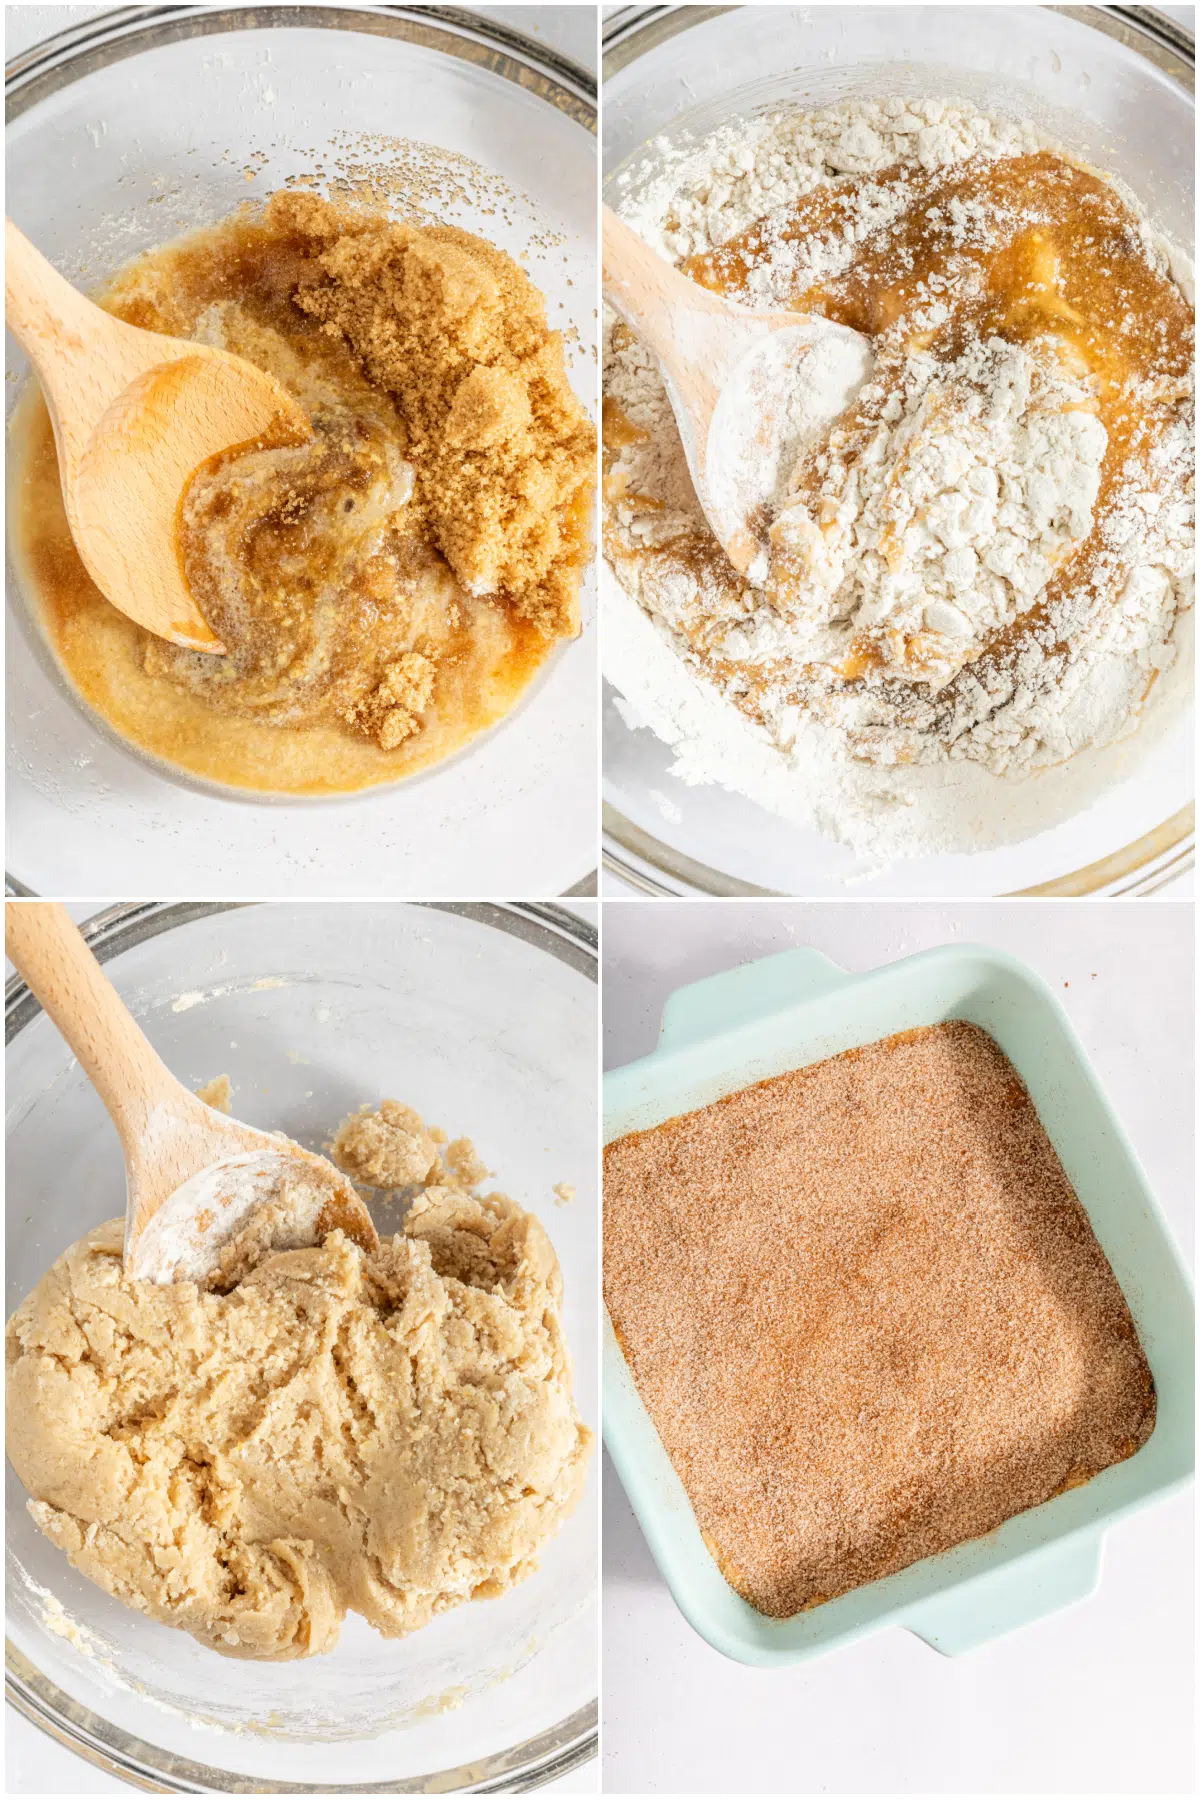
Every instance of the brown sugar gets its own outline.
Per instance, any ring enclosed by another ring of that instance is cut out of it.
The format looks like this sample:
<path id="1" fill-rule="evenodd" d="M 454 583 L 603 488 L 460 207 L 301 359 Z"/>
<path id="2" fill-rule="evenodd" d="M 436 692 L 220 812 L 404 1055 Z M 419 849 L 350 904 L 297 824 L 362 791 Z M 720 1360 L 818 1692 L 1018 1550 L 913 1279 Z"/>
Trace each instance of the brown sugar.
<path id="1" fill-rule="evenodd" d="M 1155 1387 L 1126 1302 L 1018 1074 L 985 1031 L 958 1021 L 910 1032 L 775 1078 L 608 1146 L 604 1156 L 605 1301 L 635 1382 L 726 1579 L 759 1611 L 781 1619 L 980 1535 L 1137 1451 L 1155 1426 Z"/>
<path id="2" fill-rule="evenodd" d="M 501 596 L 550 637 L 578 631 L 578 595 L 595 458 L 595 433 L 567 380 L 561 335 L 547 328 L 544 299 L 516 263 L 499 249 L 453 226 L 418 228 L 298 192 L 276 194 L 267 208 L 267 222 L 287 228 L 305 253 L 294 302 L 350 347 L 371 381 L 395 397 L 405 423 L 421 502 L 440 551 L 471 594 Z"/>

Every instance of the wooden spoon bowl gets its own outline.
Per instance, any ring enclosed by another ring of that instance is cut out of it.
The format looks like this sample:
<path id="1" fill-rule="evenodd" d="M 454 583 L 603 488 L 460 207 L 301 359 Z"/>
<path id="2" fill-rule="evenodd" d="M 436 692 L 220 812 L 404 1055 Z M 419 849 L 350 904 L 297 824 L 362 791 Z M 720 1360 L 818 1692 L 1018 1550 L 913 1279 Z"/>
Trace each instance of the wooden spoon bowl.
<path id="1" fill-rule="evenodd" d="M 223 451 L 305 442 L 312 434 L 305 411 L 273 377 L 225 351 L 129 326 L 86 299 L 61 277 L 10 221 L 6 221 L 6 319 L 31 360 L 47 401 L 55 436 L 65 511 L 81 560 L 107 600 L 150 632 L 183 647 L 219 654 L 225 650 L 189 592 L 178 550 L 178 514 L 189 479 L 202 465 Z"/>
<path id="2" fill-rule="evenodd" d="M 121 1138 L 127 1173 L 125 1267 L 134 1278 L 166 1282 L 182 1279 L 202 1281 L 249 1212 L 291 1187 L 300 1195 L 299 1215 L 284 1224 L 284 1242 L 316 1241 L 338 1226 L 365 1250 L 377 1249 L 378 1239 L 369 1214 L 349 1180 L 324 1159 L 289 1140 L 252 1128 L 205 1105 L 170 1073 L 136 1024 L 62 906 L 44 901 L 8 901 L 5 908 L 7 954 L 64 1037 L 101 1098 Z"/>
<path id="3" fill-rule="evenodd" d="M 658 356 L 697 497 L 732 566 L 741 574 L 760 584 L 766 577 L 767 506 L 790 430 L 800 426 L 806 440 L 812 440 L 844 410 L 871 371 L 873 357 L 867 337 L 815 314 L 737 310 L 669 265 L 607 207 L 603 211 L 604 297 Z"/>

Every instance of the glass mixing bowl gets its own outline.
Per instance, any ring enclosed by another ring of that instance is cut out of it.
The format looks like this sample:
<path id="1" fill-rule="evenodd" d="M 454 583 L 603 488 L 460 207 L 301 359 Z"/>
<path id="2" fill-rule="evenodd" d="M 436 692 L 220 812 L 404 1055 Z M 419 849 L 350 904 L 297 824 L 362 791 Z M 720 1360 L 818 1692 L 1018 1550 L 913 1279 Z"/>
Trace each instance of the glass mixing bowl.
<path id="1" fill-rule="evenodd" d="M 520 258 L 547 297 L 549 322 L 565 330 L 572 383 L 589 410 L 595 410 L 596 162 L 594 84 L 586 73 L 505 27 L 456 9 L 298 6 L 238 7 L 121 7 L 37 45 L 8 70 L 7 192 L 10 215 L 70 280 L 89 288 L 134 256 L 317 170 L 356 185 L 384 176 L 446 220 L 482 234 Z M 595 869 L 596 653 L 594 571 L 584 585 L 582 637 L 556 648 L 505 721 L 441 764 L 397 785 L 337 799 L 266 799 L 196 782 L 131 748 L 75 696 L 31 621 L 8 568 L 8 866 L 18 891 L 203 898 L 455 893 L 564 893 Z M 6 406 L 11 410 L 28 368 L 10 339 Z M 464 158 L 488 171 L 487 183 L 473 176 Z"/>
<path id="2" fill-rule="evenodd" d="M 606 195 L 615 198 L 622 169 L 652 162 L 654 141 L 691 142 L 731 118 L 789 105 L 813 108 L 856 94 L 912 93 L 964 97 L 983 108 L 1034 121 L 1056 140 L 1124 180 L 1160 228 L 1185 249 L 1193 244 L 1194 130 L 1192 39 L 1149 8 L 835 6 L 623 8 L 609 19 L 605 34 L 603 147 Z M 799 829 L 716 786 L 690 787 L 670 774 L 673 753 L 647 729 L 630 729 L 606 686 L 603 719 L 605 864 L 643 892 L 847 894 L 955 894 L 1149 892 L 1192 865 L 1194 762 L 1186 690 L 1192 667 L 1191 621 L 1183 627 L 1177 673 L 1183 703 L 1147 721 L 1134 737 L 1095 753 L 1093 789 L 1104 789 L 1086 809 L 1061 819 L 1055 770 L 1037 778 L 1048 820 L 1035 836 L 985 852 L 896 860 L 883 870 L 815 831 Z M 606 565 L 601 574 L 603 606 L 619 602 L 615 580 Z M 996 809 L 1012 804 L 1013 784 L 996 782 Z"/>
<path id="3" fill-rule="evenodd" d="M 564 1268 L 566 1329 L 582 1416 L 598 1425 L 598 1306 L 595 929 L 570 914 L 538 905 L 297 904 L 248 906 L 120 905 L 96 919 L 88 936 L 116 986 L 172 1070 L 193 1085 L 227 1071 L 238 1116 L 317 1148 L 340 1119 L 367 1099 L 399 1097 L 451 1132 L 471 1136 L 499 1185 L 544 1220 Z M 135 1785 L 165 1791 L 294 1793 L 483 1791 L 538 1786 L 595 1754 L 597 1676 L 597 1478 L 531 1578 L 501 1599 L 458 1607 L 407 1639 L 388 1642 L 352 1615 L 333 1653 L 280 1666 L 225 1660 L 178 1631 L 144 1621 L 77 1573 L 29 1520 L 25 1492 L 9 1469 L 6 1502 L 9 1700 L 60 1742 Z M 7 1313 L 73 1239 L 124 1208 L 124 1171 L 115 1132 L 65 1044 L 17 977 L 7 988 Z M 573 1203 L 556 1205 L 553 1187 L 567 1181 L 578 1189 Z M 379 1208 L 376 1223 L 394 1231 L 395 1209 Z"/>

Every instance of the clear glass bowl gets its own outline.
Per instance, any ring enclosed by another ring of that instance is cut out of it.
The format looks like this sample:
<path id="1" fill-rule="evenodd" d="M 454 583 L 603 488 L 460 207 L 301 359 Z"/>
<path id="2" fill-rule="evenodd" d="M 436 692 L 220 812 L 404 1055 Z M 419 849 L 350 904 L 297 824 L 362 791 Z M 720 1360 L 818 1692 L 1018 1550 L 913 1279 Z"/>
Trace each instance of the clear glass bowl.
<path id="1" fill-rule="evenodd" d="M 561 1259 L 578 1403 L 587 1422 L 598 1425 L 595 929 L 557 908 L 526 905 L 299 904 L 263 906 L 123 905 L 98 919 L 91 941 L 127 1002 L 172 1070 L 191 1084 L 229 1072 L 237 1115 L 318 1148 L 331 1127 L 365 1100 L 399 1097 L 451 1132 L 471 1136 L 500 1186 L 542 1217 Z M 348 1617 L 339 1646 L 326 1656 L 277 1666 L 228 1660 L 129 1611 L 77 1573 L 29 1520 L 24 1489 L 7 1470 L 8 1697 L 52 1736 L 135 1785 L 180 1792 L 432 1792 L 537 1786 L 594 1754 L 596 1730 L 598 1475 L 532 1578 L 501 1599 L 459 1607 L 409 1638 L 388 1643 L 357 1617 Z M 7 1307 L 10 1312 L 68 1243 L 124 1207 L 124 1172 L 117 1140 L 93 1090 L 18 978 L 7 992 Z M 557 1182 L 577 1186 L 572 1204 L 555 1205 Z M 380 1229 L 396 1229 L 383 1208 Z"/>
<path id="2" fill-rule="evenodd" d="M 384 6 L 223 8 L 124 7 L 56 36 L 17 60 L 7 74 L 7 209 L 67 278 L 89 288 L 141 251 L 222 217 L 302 174 L 367 181 L 381 164 L 443 218 L 483 234 L 522 259 L 547 297 L 550 322 L 567 330 L 572 382 L 590 411 L 595 407 L 596 162 L 594 85 L 587 74 L 506 28 L 462 12 Z M 582 637 L 557 647 L 507 719 L 442 764 L 395 786 L 332 799 L 265 799 L 197 782 L 134 749 L 104 725 L 67 684 L 30 617 L 8 569 L 8 867 L 19 891 L 196 898 L 320 895 L 561 893 L 595 869 L 596 652 L 594 572 L 585 582 Z M 19 393 L 28 365 L 9 341 L 7 408 Z M 443 153 L 478 163 L 510 191 L 480 185 Z"/>
<path id="3" fill-rule="evenodd" d="M 985 109 L 1032 119 L 1062 144 L 1123 179 L 1162 230 L 1185 249 L 1193 244 L 1194 140 L 1191 39 L 1151 10 L 1083 7 L 780 6 L 717 8 L 624 8 L 610 19 L 605 33 L 603 162 L 608 195 L 623 165 L 645 163 L 655 139 L 694 141 L 726 120 L 788 104 L 814 108 L 854 94 L 918 93 L 964 97 Z M 1097 800 L 1064 818 L 1056 770 L 1037 778 L 1045 820 L 1035 836 L 987 852 L 897 860 L 882 870 L 812 830 L 800 830 L 724 788 L 688 786 L 671 775 L 672 752 L 647 729 L 630 730 L 606 687 L 603 720 L 605 866 L 644 892 L 847 894 L 954 894 L 1147 892 L 1192 865 L 1194 765 L 1187 691 L 1192 665 L 1191 621 L 1183 627 L 1177 676 L 1184 702 L 1147 723 L 1133 738 L 1093 754 Z M 996 810 L 1012 803 L 1012 785 L 996 781 Z M 615 580 L 606 565 L 601 572 L 602 604 L 608 604 Z"/>

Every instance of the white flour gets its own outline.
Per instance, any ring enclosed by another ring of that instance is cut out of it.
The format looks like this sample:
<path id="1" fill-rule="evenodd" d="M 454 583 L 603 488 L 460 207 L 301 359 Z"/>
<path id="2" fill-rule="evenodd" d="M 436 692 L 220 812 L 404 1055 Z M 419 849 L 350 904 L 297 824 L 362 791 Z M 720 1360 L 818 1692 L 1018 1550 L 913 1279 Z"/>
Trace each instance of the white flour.
<path id="1" fill-rule="evenodd" d="M 780 113 L 722 126 L 693 151 L 678 153 L 664 139 L 654 144 L 655 168 L 623 171 L 620 185 L 637 191 L 616 208 L 651 247 L 673 262 L 724 244 L 757 221 L 785 211 L 799 199 L 844 174 L 866 175 L 898 164 L 916 170 L 941 170 L 978 155 L 990 158 L 1035 150 L 1042 141 L 1033 126 L 988 117 L 955 102 L 885 100 L 852 100 L 811 113 Z M 868 184 L 861 192 L 852 224 L 793 244 L 785 258 L 756 273 L 749 285 L 754 304 L 781 304 L 793 285 L 788 270 L 818 279 L 844 269 L 859 243 L 906 208 L 906 192 Z"/>
<path id="2" fill-rule="evenodd" d="M 765 531 L 755 523 L 764 514 L 773 518 L 785 500 L 792 474 L 801 456 L 816 446 L 861 390 L 873 364 L 868 341 L 825 320 L 812 318 L 770 333 L 736 363 L 722 387 L 713 415 L 707 449 L 708 516 L 723 543 L 730 544 L 729 527 L 734 524 L 759 542 L 760 550 L 746 574 L 756 586 L 766 582 L 770 560 Z"/>
<path id="3" fill-rule="evenodd" d="M 1023 348 L 996 338 L 972 345 L 948 368 L 920 354 L 913 359 L 904 391 L 885 400 L 861 456 L 835 431 L 810 494 L 798 493 L 780 512 L 772 529 L 772 596 L 781 613 L 764 608 L 734 633 L 737 653 L 757 659 L 774 654 L 842 666 L 857 631 L 882 628 L 883 673 L 940 686 L 982 650 L 986 636 L 1034 606 L 1055 568 L 1091 531 L 1107 437 L 1087 383 Z"/>
<path id="4" fill-rule="evenodd" d="M 1191 433 L 1183 410 L 1153 451 L 1145 480 L 1106 515 L 1089 580 L 1065 587 L 1044 620 L 1038 608 L 1048 581 L 1091 531 L 1106 441 L 1089 375 L 1044 343 L 971 342 L 949 365 L 913 348 L 859 396 L 857 436 L 835 430 L 814 455 L 802 455 L 773 531 L 773 563 L 766 595 L 737 580 L 718 553 L 696 554 L 705 533 L 653 356 L 626 331 L 609 332 L 605 388 L 634 429 L 610 459 L 607 555 L 622 587 L 607 603 L 605 665 L 628 723 L 648 726 L 675 751 L 674 773 L 689 783 L 717 783 L 874 856 L 983 848 L 1022 837 L 1078 810 L 1112 779 L 1111 759 L 1089 754 L 1134 732 L 1153 684 L 1156 713 L 1177 702 L 1188 681 L 1176 662 L 1178 619 L 1191 600 Z M 670 259 L 712 251 L 760 220 L 761 254 L 747 282 L 751 305 L 780 306 L 800 287 L 840 274 L 876 232 L 917 202 L 929 171 L 1038 149 L 1036 132 L 947 103 L 852 102 L 804 117 L 790 114 L 727 126 L 683 158 L 657 145 L 652 172 L 629 188 L 620 210 L 637 231 Z M 1011 225 L 966 191 L 947 206 L 953 243 L 990 248 Z M 831 189 L 825 224 L 795 240 L 786 235 L 788 209 L 817 188 Z M 1029 611 L 1034 620 L 1011 658 L 973 663 L 985 639 Z M 864 628 L 884 652 L 873 678 L 847 685 L 842 673 Z M 838 178 L 900 164 L 901 181 L 860 186 L 850 206 L 837 196 Z M 1161 272 L 1169 266 L 1160 240 L 1139 220 L 1140 254 Z M 931 330 L 948 314 L 940 294 L 924 296 Z"/>

